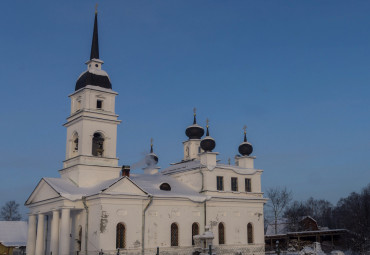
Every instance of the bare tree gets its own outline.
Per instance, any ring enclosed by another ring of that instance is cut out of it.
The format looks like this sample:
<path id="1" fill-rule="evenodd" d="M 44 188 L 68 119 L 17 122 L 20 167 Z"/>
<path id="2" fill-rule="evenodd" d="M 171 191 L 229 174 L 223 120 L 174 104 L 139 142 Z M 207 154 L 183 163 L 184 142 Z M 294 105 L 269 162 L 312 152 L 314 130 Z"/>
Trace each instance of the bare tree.
<path id="1" fill-rule="evenodd" d="M 270 200 L 267 204 L 271 209 L 274 217 L 275 233 L 276 235 L 277 233 L 277 222 L 279 217 L 284 210 L 285 209 L 292 199 L 292 192 L 287 190 L 287 188 L 276 187 L 274 188 L 269 188 L 266 192 L 267 196 Z"/>
<path id="2" fill-rule="evenodd" d="M 3 206 L 2 207 L 0 213 L 0 217 L 2 220 L 9 221 L 16 221 L 21 220 L 21 216 L 19 212 L 19 204 L 12 200 L 13 201 L 9 201 Z"/>

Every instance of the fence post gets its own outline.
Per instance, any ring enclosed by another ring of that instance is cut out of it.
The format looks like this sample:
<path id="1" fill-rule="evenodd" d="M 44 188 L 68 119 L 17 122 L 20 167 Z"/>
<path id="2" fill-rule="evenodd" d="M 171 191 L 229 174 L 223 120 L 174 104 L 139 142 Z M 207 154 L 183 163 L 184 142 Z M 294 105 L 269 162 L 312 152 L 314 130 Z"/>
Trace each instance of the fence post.
<path id="1" fill-rule="evenodd" d="M 157 251 L 156 255 L 159 255 L 159 247 L 157 247 Z"/>
<path id="2" fill-rule="evenodd" d="M 209 245 L 209 255 L 212 255 L 212 245 Z"/>

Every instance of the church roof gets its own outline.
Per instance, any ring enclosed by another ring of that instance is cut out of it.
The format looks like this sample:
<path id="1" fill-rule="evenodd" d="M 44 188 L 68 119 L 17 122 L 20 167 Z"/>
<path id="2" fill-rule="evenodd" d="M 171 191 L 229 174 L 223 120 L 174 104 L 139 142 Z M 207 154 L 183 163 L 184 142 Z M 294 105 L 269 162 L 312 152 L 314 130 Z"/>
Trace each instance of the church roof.
<path id="1" fill-rule="evenodd" d="M 201 164 L 200 160 L 191 160 L 187 161 L 183 161 L 178 163 L 172 164 L 173 165 L 167 168 L 160 172 L 166 175 L 172 174 L 180 172 L 190 171 L 206 167 L 205 165 Z M 263 170 L 253 169 L 248 169 L 241 167 L 233 165 L 230 165 L 217 163 L 216 168 L 230 170 L 234 171 L 236 173 L 244 175 L 253 174 L 254 174 L 258 171 L 262 171 Z"/>
<path id="2" fill-rule="evenodd" d="M 185 198 L 197 202 L 205 201 L 206 196 L 202 195 L 173 178 L 169 176 L 166 176 L 160 173 L 151 175 L 143 174 L 134 174 L 129 177 L 124 176 L 102 182 L 100 184 L 90 187 L 79 187 L 74 183 L 71 180 L 59 178 L 43 178 L 37 186 L 34 191 L 28 199 L 26 204 L 31 204 L 35 201 L 34 197 L 42 188 L 45 183 L 54 191 L 55 195 L 48 198 L 62 197 L 72 201 L 78 200 L 85 196 L 87 197 L 102 193 L 116 195 L 141 195 L 165 198 Z M 167 183 L 171 186 L 171 190 L 168 191 L 159 189 L 162 183 Z M 124 188 L 130 185 L 132 186 L 138 191 L 133 191 L 133 189 Z M 119 183 L 125 180 L 129 181 L 122 184 L 124 186 L 119 187 Z M 116 185 L 118 187 L 111 188 Z"/>
<path id="3" fill-rule="evenodd" d="M 0 221 L 0 243 L 7 247 L 14 247 L 25 246 L 27 245 L 27 241 L 28 225 L 26 221 Z"/>
<path id="4" fill-rule="evenodd" d="M 187 198 L 193 201 L 201 202 L 206 200 L 206 196 L 201 194 L 194 190 L 190 188 L 184 184 L 169 176 L 164 175 L 161 173 L 151 175 L 145 174 L 131 174 L 130 179 L 142 189 L 152 196 L 157 197 Z M 161 190 L 160 185 L 164 183 L 168 183 L 171 187 L 171 191 Z"/>

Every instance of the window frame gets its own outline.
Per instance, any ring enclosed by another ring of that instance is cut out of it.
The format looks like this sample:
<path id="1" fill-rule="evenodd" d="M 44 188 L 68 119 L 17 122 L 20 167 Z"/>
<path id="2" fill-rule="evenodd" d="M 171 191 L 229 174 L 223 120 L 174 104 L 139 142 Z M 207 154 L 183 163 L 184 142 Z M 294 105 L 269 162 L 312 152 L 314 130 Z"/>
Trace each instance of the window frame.
<path id="1" fill-rule="evenodd" d="M 223 176 L 216 176 L 216 189 L 219 191 L 224 191 L 224 180 Z"/>
<path id="2" fill-rule="evenodd" d="M 177 223 L 172 223 L 171 225 L 171 229 L 170 233 L 171 235 L 170 234 L 171 247 L 178 247 L 179 245 L 179 228 Z"/>
<path id="3" fill-rule="evenodd" d="M 126 247 L 126 227 L 124 223 L 121 222 L 116 225 L 116 249 L 125 249 Z M 121 237 L 121 232 L 118 231 L 120 231 L 119 227 L 123 228 L 122 229 L 122 235 Z"/>
<path id="4" fill-rule="evenodd" d="M 233 191 L 237 192 L 238 190 L 238 177 L 231 177 L 231 191 Z M 235 180 L 235 184 L 234 182 Z"/>
<path id="5" fill-rule="evenodd" d="M 252 192 L 252 179 L 250 178 L 245 178 L 245 192 Z M 248 182 L 248 186 L 247 184 Z"/>

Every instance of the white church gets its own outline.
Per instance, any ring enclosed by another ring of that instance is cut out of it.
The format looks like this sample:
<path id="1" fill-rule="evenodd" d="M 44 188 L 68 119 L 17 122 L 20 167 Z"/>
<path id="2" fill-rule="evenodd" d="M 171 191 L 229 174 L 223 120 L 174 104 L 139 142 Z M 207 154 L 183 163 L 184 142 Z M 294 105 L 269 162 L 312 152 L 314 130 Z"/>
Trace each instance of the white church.
<path id="1" fill-rule="evenodd" d="M 97 16 L 95 12 L 95 18 L 90 59 L 87 63 L 87 70 L 81 74 L 76 83 L 75 90 L 70 96 L 71 102 L 70 115 L 64 125 L 67 129 L 66 156 L 59 178 L 42 178 L 25 203 L 29 210 L 29 222 L 27 248 L 27 255 L 118 254 L 156 254 L 158 248 L 160 254 L 200 254 L 210 243 L 215 254 L 264 254 L 264 226 L 263 207 L 266 201 L 261 190 L 261 170 L 254 168 L 253 146 L 247 141 L 245 131 L 243 140 L 239 147 L 239 155 L 235 157 L 235 165 L 218 163 L 215 140 L 210 136 L 208 124 L 206 130 L 197 124 L 195 112 L 193 124 L 186 128 L 187 140 L 183 142 L 184 156 L 182 161 L 171 165 L 160 173 L 157 166 L 158 158 L 153 151 L 152 147 L 146 158 L 146 166 L 141 174 L 130 174 L 130 166 L 119 166 L 116 153 L 118 116 L 115 112 L 115 99 L 118 93 L 113 91 L 109 76 L 102 68 L 103 61 L 99 57 Z"/>

